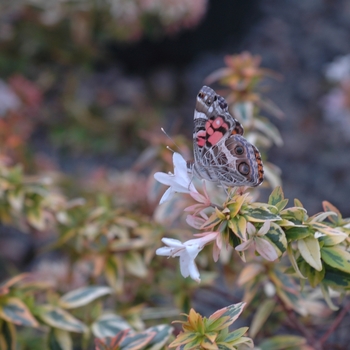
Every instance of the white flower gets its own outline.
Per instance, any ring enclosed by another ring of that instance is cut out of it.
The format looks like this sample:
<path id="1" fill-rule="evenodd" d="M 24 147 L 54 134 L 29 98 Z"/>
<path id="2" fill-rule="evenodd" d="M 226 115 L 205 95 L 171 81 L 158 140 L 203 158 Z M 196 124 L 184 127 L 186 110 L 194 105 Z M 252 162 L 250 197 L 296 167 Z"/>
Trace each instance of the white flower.
<path id="1" fill-rule="evenodd" d="M 194 281 L 200 282 L 200 275 L 197 267 L 195 261 L 194 261 L 198 254 L 204 247 L 208 243 L 216 239 L 218 233 L 214 232 L 200 238 L 196 239 L 192 239 L 183 243 L 179 240 L 168 238 L 163 238 L 162 242 L 168 246 L 166 247 L 162 247 L 157 249 L 156 254 L 161 256 L 176 257 L 180 257 L 180 269 L 182 276 L 186 278 L 186 277 L 190 276 Z"/>
<path id="2" fill-rule="evenodd" d="M 183 193 L 188 193 L 193 192 L 198 193 L 192 182 L 192 179 L 189 174 L 187 170 L 187 166 L 186 162 L 183 158 L 179 153 L 173 153 L 174 174 L 170 173 L 169 174 L 158 172 L 154 174 L 154 178 L 159 182 L 166 185 L 170 186 L 166 191 L 160 200 L 160 204 L 164 203 L 172 197 L 174 193 L 178 192 Z"/>

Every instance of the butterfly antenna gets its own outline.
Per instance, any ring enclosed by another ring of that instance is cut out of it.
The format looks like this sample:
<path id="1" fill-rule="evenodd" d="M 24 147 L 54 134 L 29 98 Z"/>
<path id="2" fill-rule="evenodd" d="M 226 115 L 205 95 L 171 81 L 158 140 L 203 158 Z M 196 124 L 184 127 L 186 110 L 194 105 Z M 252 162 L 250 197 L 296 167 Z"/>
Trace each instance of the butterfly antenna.
<path id="1" fill-rule="evenodd" d="M 176 147 L 178 150 L 181 155 L 181 150 L 180 148 L 173 139 L 164 129 L 165 128 L 161 128 L 161 130 L 172 142 Z M 177 152 L 175 151 L 171 148 L 168 146 L 166 148 L 174 153 Z"/>

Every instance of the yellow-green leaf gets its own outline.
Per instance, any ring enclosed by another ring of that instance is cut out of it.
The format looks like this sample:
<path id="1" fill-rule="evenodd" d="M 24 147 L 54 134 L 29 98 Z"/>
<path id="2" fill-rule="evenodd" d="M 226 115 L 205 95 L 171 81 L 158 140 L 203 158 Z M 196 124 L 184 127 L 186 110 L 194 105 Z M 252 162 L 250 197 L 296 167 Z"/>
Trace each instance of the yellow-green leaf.
<path id="1" fill-rule="evenodd" d="M 137 277 L 143 278 L 147 276 L 148 271 L 146 267 L 143 259 L 140 253 L 138 252 L 132 251 L 134 252 L 130 252 L 125 255 L 124 260 L 125 267 L 129 273 Z"/>
<path id="2" fill-rule="evenodd" d="M 229 227 L 235 234 L 237 236 L 244 241 L 247 239 L 246 228 L 246 223 L 247 225 L 246 219 L 242 216 L 238 216 L 240 217 L 235 217 L 228 221 L 228 225 Z"/>
<path id="3" fill-rule="evenodd" d="M 261 328 L 265 323 L 272 312 L 276 304 L 276 302 L 272 299 L 267 299 L 260 304 L 254 316 L 250 327 L 249 334 L 252 338 L 256 338 L 255 337 Z"/>
<path id="4" fill-rule="evenodd" d="M 298 240 L 298 249 L 300 252 L 305 261 L 318 271 L 322 271 L 322 265 L 321 258 L 319 241 L 315 238 L 311 236 L 308 237 L 301 240 Z"/>

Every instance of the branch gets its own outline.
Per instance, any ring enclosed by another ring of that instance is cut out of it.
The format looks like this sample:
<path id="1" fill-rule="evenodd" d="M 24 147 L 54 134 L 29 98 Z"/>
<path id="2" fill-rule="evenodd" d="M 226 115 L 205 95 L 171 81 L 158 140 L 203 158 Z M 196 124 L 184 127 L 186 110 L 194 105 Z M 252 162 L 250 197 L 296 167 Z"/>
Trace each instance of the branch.
<path id="1" fill-rule="evenodd" d="M 319 341 L 319 344 L 323 345 L 334 331 L 339 325 L 345 316 L 350 310 L 350 303 L 343 308 L 335 319 L 333 323 L 328 330 L 321 338 Z"/>

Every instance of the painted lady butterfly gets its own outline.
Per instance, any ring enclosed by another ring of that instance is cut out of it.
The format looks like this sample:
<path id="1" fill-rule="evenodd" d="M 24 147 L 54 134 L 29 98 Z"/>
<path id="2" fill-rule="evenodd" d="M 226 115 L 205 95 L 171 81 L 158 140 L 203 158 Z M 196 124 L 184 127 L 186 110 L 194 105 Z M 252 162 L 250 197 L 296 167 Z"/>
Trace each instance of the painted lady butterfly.
<path id="1" fill-rule="evenodd" d="M 262 161 L 258 149 L 250 143 L 242 136 L 244 131 L 243 127 L 236 119 L 232 117 L 228 110 L 228 106 L 225 99 L 207 86 L 203 86 L 198 94 L 194 114 L 194 131 L 193 135 L 194 151 L 194 161 L 188 163 L 188 167 L 193 174 L 200 178 L 219 183 L 225 187 L 244 186 L 255 187 L 262 183 L 264 174 Z"/>

